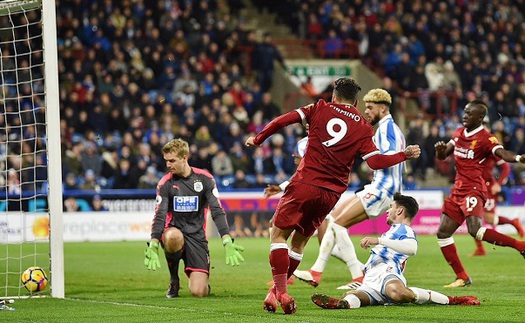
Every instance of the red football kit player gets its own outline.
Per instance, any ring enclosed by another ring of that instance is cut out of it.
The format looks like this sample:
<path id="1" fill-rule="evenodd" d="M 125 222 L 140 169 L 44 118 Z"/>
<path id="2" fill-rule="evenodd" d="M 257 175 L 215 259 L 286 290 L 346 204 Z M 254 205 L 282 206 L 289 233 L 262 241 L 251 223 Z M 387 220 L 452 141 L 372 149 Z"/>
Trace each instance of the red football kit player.
<path id="1" fill-rule="evenodd" d="M 495 137 L 482 127 L 482 121 L 487 113 L 488 109 L 482 101 L 472 101 L 465 107 L 463 119 L 464 126 L 455 131 L 452 139 L 446 144 L 441 141 L 436 144 L 436 156 L 440 159 L 444 159 L 453 152 L 456 169 L 456 178 L 450 195 L 445 199 L 442 210 L 443 214 L 438 231 L 438 242 L 445 258 L 455 272 L 457 277 L 456 281 L 443 287 L 450 288 L 468 286 L 472 281 L 464 268 L 458 255 L 452 235 L 466 219 L 469 234 L 477 239 L 489 242 L 496 245 L 513 247 L 525 257 L 525 243 L 487 228 L 481 226 L 484 209 L 484 204 L 487 198 L 487 188 L 483 175 L 486 159 L 493 155 L 509 162 L 524 162 L 525 158 L 504 149 Z"/>
<path id="2" fill-rule="evenodd" d="M 264 309 L 270 312 L 275 312 L 278 300 L 286 314 L 293 314 L 296 310 L 295 300 L 287 294 L 286 283 L 302 259 L 304 248 L 308 240 L 336 203 L 346 189 L 349 176 L 355 157 L 359 154 L 372 169 L 386 168 L 410 158 L 418 158 L 420 151 L 418 146 L 408 146 L 405 151 L 390 155 L 381 155 L 372 139 L 374 133 L 371 125 L 356 108 L 358 92 L 362 89 L 352 78 L 342 78 L 335 81 L 332 102 L 328 103 L 323 100 L 287 113 L 276 118 L 254 137 L 247 138 L 246 146 L 259 146 L 270 136 L 286 126 L 295 123 L 309 124 L 308 145 L 306 152 L 289 184 L 280 200 L 274 216 L 274 225 L 271 235 L 270 262 L 275 285 L 270 290 L 264 303 Z M 294 235 L 289 249 L 286 241 L 294 230 Z"/>
<path id="3" fill-rule="evenodd" d="M 494 226 L 508 224 L 514 226 L 520 236 L 523 237 L 524 233 L 520 221 L 516 218 L 511 220 L 507 217 L 496 214 L 496 209 L 498 202 L 498 195 L 501 191 L 501 188 L 505 183 L 510 173 L 511 169 L 510 165 L 502 159 L 492 155 L 485 160 L 485 168 L 482 174 L 484 180 L 487 188 L 487 198 L 484 207 L 484 212 L 483 219 L 485 222 Z M 486 255 L 486 251 L 481 241 L 474 238 L 476 245 L 476 249 L 470 256 L 482 256 Z M 494 178 L 493 171 L 496 166 L 499 170 L 499 174 L 498 178 Z"/>

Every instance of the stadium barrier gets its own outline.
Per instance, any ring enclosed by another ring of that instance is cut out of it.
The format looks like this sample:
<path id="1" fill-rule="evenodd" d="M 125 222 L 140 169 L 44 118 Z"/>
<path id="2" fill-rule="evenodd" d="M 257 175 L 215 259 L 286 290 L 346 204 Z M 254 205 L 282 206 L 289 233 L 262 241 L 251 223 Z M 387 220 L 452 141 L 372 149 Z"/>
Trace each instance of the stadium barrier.
<path id="1" fill-rule="evenodd" d="M 144 196 L 145 192 L 133 195 L 128 190 L 127 194 L 103 195 L 103 204 L 111 210 L 107 212 L 65 212 L 63 222 L 64 241 L 68 242 L 87 241 L 119 241 L 148 240 L 155 206 L 155 201 L 151 194 Z M 45 212 L 18 212 L 14 211 L 0 214 L 0 243 L 11 243 L 36 240 L 46 241 L 49 234 L 49 220 Z M 261 191 L 255 192 L 229 192 L 221 194 L 221 201 L 227 213 L 230 225 L 234 227 L 234 216 L 239 215 L 246 219 L 245 223 L 250 224 L 249 216 L 254 214 L 262 215 L 266 221 L 272 216 L 279 200 L 279 195 L 264 200 Z M 440 190 L 422 190 L 418 191 L 406 191 L 405 194 L 413 196 L 420 205 L 420 210 L 412 225 L 416 233 L 421 235 L 436 234 L 441 214 L 441 205 L 446 192 Z M 511 196 L 512 206 L 498 206 L 498 213 L 511 218 L 519 218 L 523 224 L 525 220 L 525 191 L 518 189 Z M 373 235 L 382 233 L 387 230 L 386 214 L 375 219 L 365 221 L 350 228 L 349 233 L 355 235 Z M 209 237 L 217 237 L 217 231 L 213 222 L 209 216 L 207 228 Z M 515 229 L 509 225 L 498 226 L 499 231 L 509 234 L 515 234 Z M 89 196 L 77 196 L 77 200 L 84 200 L 87 205 Z M 464 225 L 459 228 L 458 233 L 468 233 Z M 343 199 L 353 196 L 353 192 L 345 192 Z"/>

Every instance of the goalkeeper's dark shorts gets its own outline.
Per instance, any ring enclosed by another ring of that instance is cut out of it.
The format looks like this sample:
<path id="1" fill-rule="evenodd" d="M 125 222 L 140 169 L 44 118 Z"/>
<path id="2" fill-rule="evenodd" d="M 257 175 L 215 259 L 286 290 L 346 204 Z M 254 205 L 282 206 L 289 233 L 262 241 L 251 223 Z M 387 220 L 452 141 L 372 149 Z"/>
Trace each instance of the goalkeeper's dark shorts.
<path id="1" fill-rule="evenodd" d="M 188 278 L 191 272 L 201 272 L 205 273 L 209 275 L 210 263 L 210 259 L 208 246 L 208 242 L 203 234 L 196 234 L 188 235 L 184 234 L 184 244 L 182 256 L 185 266 L 185 272 Z"/>

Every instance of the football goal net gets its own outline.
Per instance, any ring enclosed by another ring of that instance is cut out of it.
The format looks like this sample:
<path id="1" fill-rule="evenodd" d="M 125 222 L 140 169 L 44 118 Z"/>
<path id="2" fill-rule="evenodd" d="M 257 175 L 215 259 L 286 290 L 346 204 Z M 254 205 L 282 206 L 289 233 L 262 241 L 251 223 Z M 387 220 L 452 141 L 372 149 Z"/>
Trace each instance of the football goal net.
<path id="1" fill-rule="evenodd" d="M 14 298 L 41 295 L 64 298 L 64 271 L 62 229 L 62 188 L 59 107 L 55 0 L 5 0 L 0 2 L 0 208 L 0 298 Z M 46 271 L 49 281 L 46 288 L 37 294 L 29 292 L 22 284 L 21 276 L 27 267 L 38 266 Z"/>

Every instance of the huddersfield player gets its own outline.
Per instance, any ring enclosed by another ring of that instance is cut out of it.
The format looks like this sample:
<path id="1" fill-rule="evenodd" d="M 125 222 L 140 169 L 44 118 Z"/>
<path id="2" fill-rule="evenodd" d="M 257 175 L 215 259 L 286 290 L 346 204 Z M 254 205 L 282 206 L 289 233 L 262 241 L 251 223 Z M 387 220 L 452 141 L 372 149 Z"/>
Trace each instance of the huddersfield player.
<path id="1" fill-rule="evenodd" d="M 206 233 L 206 210 L 209 208 L 225 247 L 226 263 L 236 267 L 244 259 L 240 253 L 245 249 L 234 243 L 229 233 L 229 229 L 224 210 L 219 200 L 219 194 L 213 177 L 208 171 L 193 167 L 187 163 L 190 155 L 188 143 L 181 139 L 173 139 L 162 148 L 162 153 L 168 170 L 167 174 L 162 177 L 157 186 L 156 207 L 152 226 L 151 239 L 146 250 L 144 263 L 148 269 L 155 270 L 160 267 L 158 252 L 159 244 L 163 247 L 170 274 L 170 284 L 166 295 L 167 299 L 177 297 L 180 289 L 178 271 L 180 259 L 184 261 L 186 274 L 189 278 L 189 292 L 196 297 L 208 296 L 210 291 L 209 280 L 210 258 Z"/>

